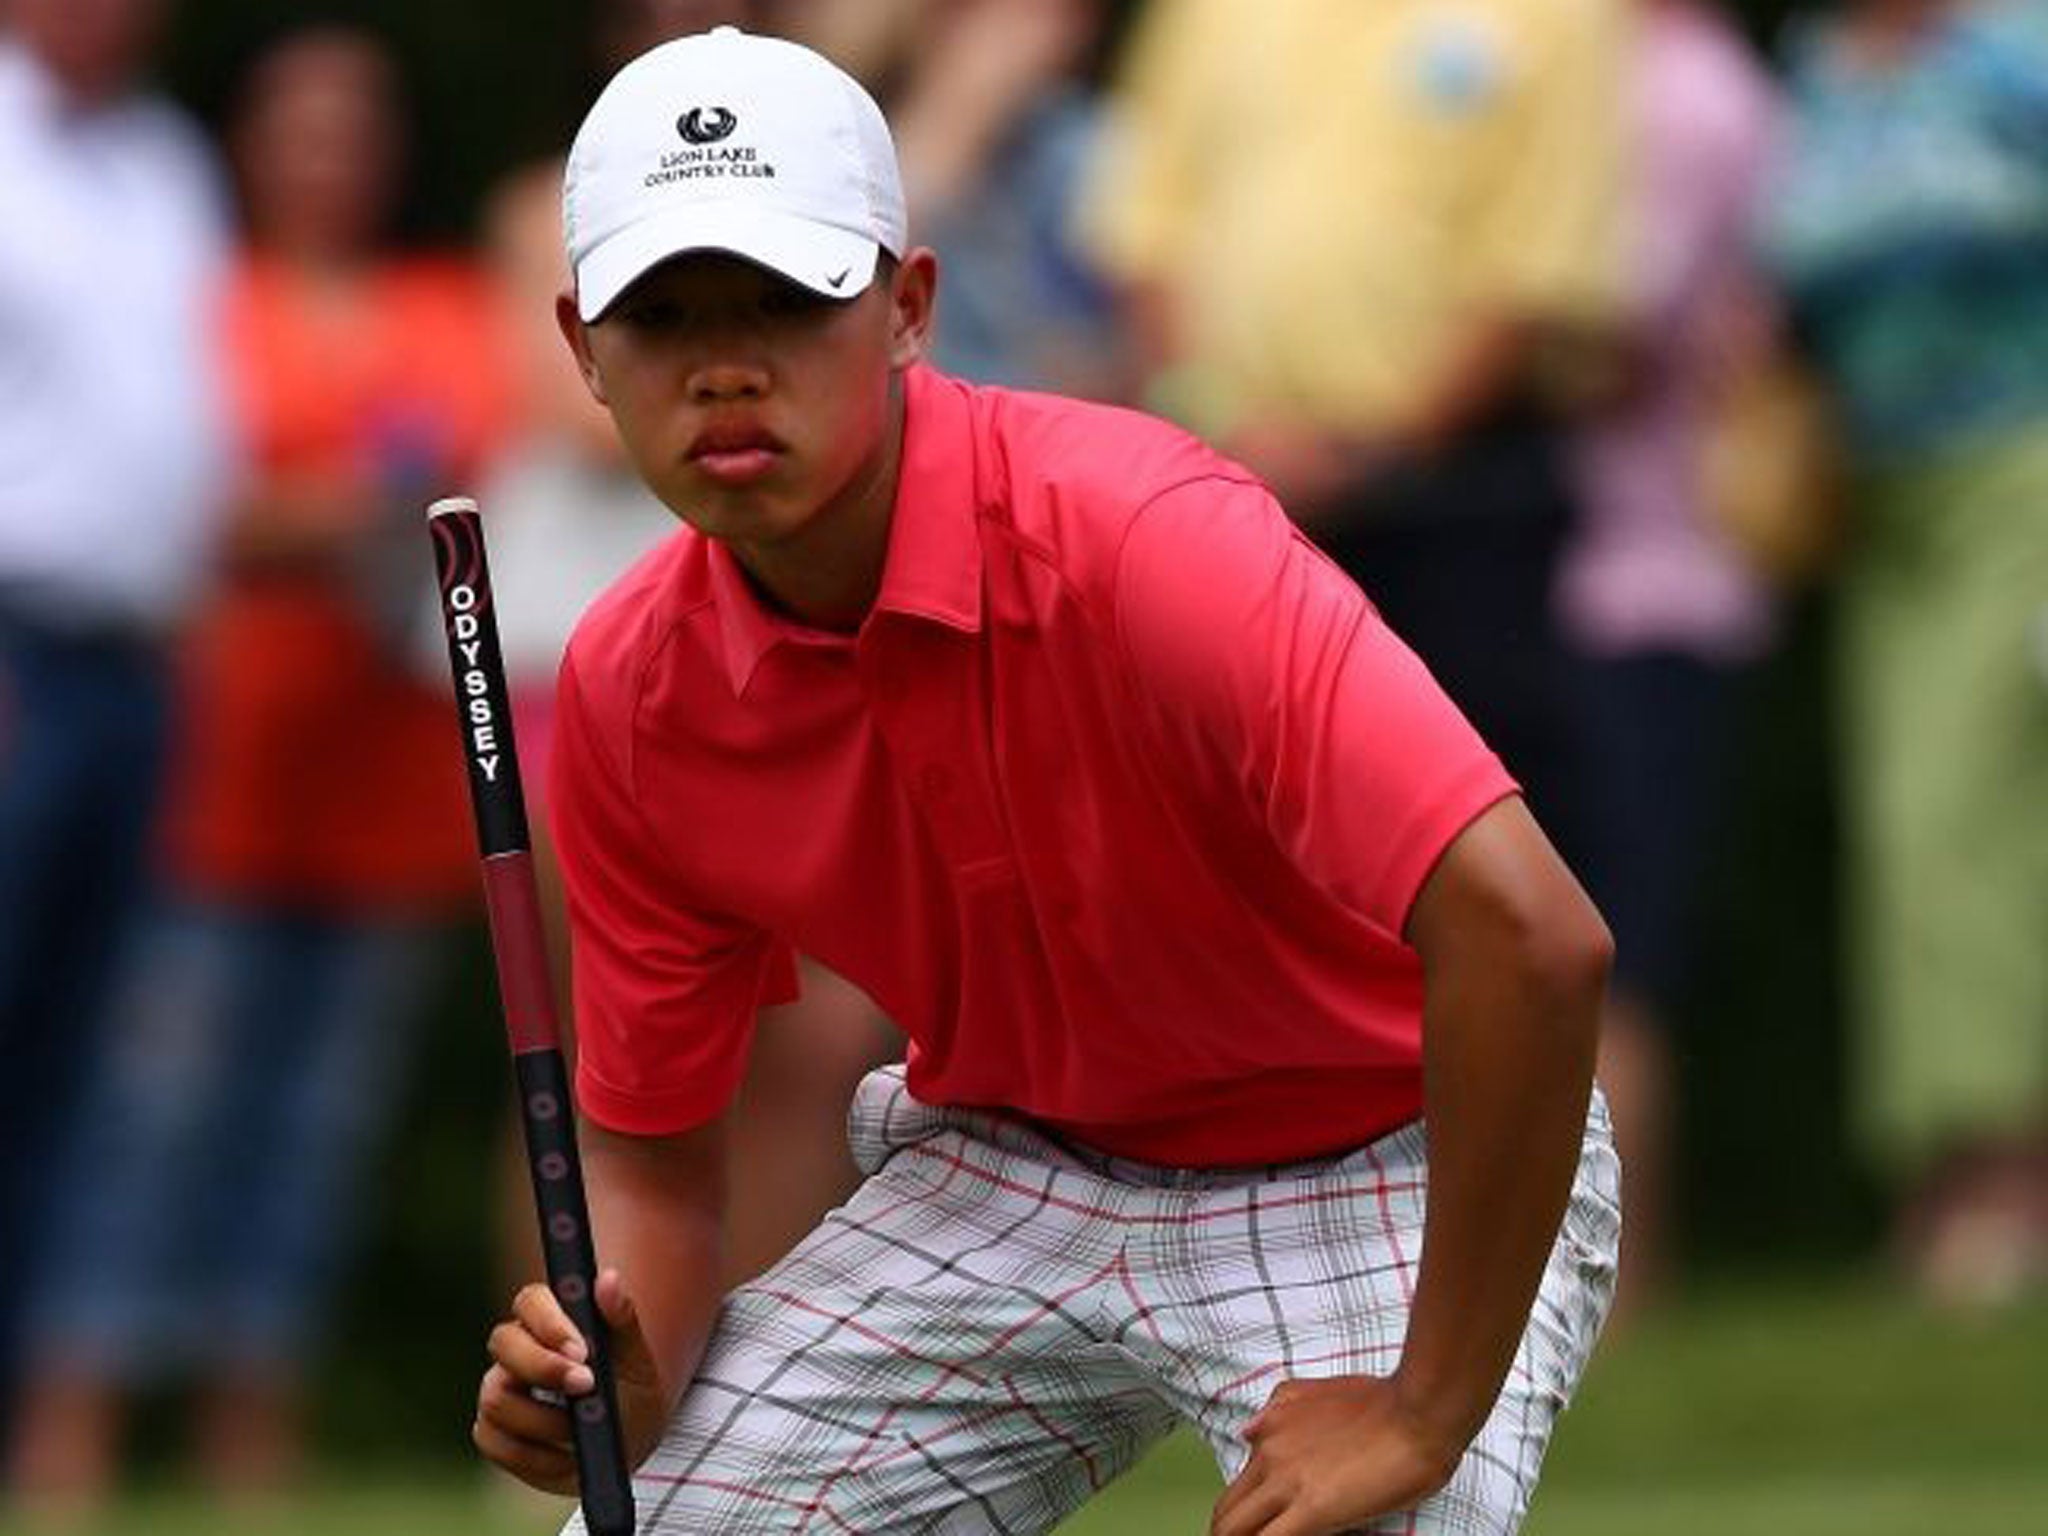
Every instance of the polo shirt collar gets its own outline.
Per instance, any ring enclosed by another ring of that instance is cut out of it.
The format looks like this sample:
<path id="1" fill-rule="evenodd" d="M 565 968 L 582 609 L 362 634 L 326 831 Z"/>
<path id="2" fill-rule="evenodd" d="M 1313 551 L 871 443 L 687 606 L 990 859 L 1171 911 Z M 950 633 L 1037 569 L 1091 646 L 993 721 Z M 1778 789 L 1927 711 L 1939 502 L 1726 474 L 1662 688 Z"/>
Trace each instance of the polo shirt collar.
<path id="1" fill-rule="evenodd" d="M 876 610 L 927 619 L 969 634 L 981 630 L 983 608 L 983 570 L 975 486 L 975 426 L 965 387 L 927 367 L 917 366 L 907 373 L 905 437 L 887 554 Z"/>
<path id="2" fill-rule="evenodd" d="M 727 545 L 717 540 L 705 540 L 713 598 L 727 672 L 735 697 L 743 696 L 763 657 L 778 645 L 786 642 L 825 645 L 843 643 L 845 638 L 802 626 L 766 606 L 755 592 L 740 564 Z"/>
<path id="3" fill-rule="evenodd" d="M 983 611 L 982 568 L 975 490 L 973 424 L 964 388 L 927 367 L 917 366 L 906 374 L 904 441 L 882 580 L 872 614 L 886 612 L 934 622 L 968 634 L 980 631 Z M 779 644 L 845 645 L 851 638 L 809 628 L 772 611 L 759 599 L 729 547 L 707 540 L 712 587 L 727 670 L 736 697 L 744 693 L 764 656 Z"/>

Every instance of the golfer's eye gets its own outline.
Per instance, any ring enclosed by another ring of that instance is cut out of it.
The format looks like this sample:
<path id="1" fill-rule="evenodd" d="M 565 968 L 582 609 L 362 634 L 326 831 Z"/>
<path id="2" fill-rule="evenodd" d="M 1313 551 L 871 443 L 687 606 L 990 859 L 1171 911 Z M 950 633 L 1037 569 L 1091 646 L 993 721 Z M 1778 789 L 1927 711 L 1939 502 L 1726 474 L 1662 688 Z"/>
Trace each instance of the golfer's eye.
<path id="1" fill-rule="evenodd" d="M 763 296 L 761 303 L 762 312 L 770 317 L 783 318 L 808 315 L 824 310 L 834 301 L 796 284 L 780 284 Z"/>
<path id="2" fill-rule="evenodd" d="M 646 332 L 663 332 L 674 331 L 688 322 L 688 313 L 682 306 L 664 300 L 646 299 L 624 305 L 619 312 L 619 319 L 633 329 Z"/>

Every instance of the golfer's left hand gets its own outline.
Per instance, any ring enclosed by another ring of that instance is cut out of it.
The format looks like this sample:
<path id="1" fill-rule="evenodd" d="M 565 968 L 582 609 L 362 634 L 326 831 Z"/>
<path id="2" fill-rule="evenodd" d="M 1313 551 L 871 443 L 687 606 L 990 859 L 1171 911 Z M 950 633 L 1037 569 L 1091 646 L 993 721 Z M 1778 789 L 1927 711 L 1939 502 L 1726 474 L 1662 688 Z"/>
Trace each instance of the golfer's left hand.
<path id="1" fill-rule="evenodd" d="M 1448 1482 L 1465 1448 L 1448 1443 L 1420 1420 L 1392 1381 L 1379 1377 L 1353 1376 L 1284 1382 L 1246 1427 L 1245 1438 L 1252 1448 L 1250 1460 L 1222 1496 L 1212 1517 L 1211 1536 L 1340 1536 L 1389 1513 L 1408 1510 Z"/>

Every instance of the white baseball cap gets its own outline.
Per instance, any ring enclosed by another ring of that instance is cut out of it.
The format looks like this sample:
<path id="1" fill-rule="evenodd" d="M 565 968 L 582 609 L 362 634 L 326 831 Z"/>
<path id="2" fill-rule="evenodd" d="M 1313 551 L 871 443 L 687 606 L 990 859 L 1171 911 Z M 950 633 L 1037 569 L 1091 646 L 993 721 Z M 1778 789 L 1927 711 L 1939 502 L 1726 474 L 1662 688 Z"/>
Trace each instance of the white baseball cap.
<path id="1" fill-rule="evenodd" d="M 880 248 L 901 257 L 908 244 L 905 205 L 893 142 L 879 107 L 855 80 L 815 52 L 796 44 L 725 27 L 664 43 L 628 63 L 608 83 L 586 116 L 570 150 L 563 193 L 566 241 L 582 319 L 594 322 L 635 279 L 670 257 L 693 251 L 721 251 L 749 259 L 827 297 L 852 297 L 871 282 Z"/>

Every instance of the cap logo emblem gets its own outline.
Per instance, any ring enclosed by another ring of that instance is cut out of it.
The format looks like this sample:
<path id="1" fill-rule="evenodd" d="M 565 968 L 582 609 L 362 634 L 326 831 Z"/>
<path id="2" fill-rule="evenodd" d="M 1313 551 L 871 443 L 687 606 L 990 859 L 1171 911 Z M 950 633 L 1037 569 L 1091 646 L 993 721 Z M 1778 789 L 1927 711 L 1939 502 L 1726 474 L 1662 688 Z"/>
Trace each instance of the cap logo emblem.
<path id="1" fill-rule="evenodd" d="M 700 108 L 691 109 L 679 118 L 676 127 L 681 136 L 693 145 L 706 145 L 720 141 L 730 136 L 737 126 L 737 115 L 726 107 Z"/>

